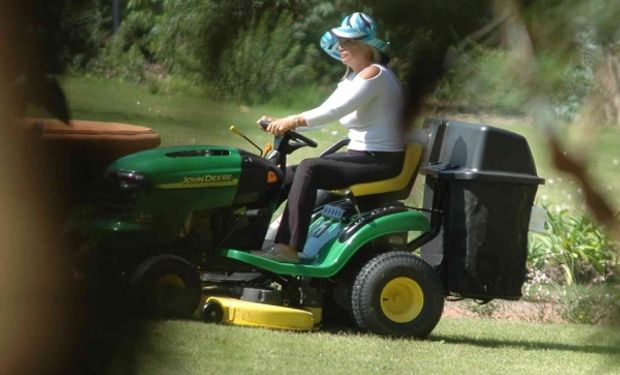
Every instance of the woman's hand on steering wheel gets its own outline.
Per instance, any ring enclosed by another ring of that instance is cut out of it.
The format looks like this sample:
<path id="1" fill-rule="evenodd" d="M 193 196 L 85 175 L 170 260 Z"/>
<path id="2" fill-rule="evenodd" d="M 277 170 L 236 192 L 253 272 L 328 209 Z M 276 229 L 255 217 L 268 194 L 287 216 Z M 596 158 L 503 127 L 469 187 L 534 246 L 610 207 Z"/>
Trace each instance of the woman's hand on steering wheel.
<path id="1" fill-rule="evenodd" d="M 317 142 L 293 130 L 296 128 L 296 124 L 298 120 L 298 116 L 292 116 L 282 119 L 278 119 L 267 116 L 262 116 L 257 122 L 258 126 L 264 130 L 273 134 L 276 136 L 281 136 L 287 133 L 290 138 L 301 142 L 305 145 L 313 148 L 317 147 Z"/>
<path id="2" fill-rule="evenodd" d="M 297 120 L 295 116 L 291 116 L 279 119 L 264 115 L 257 121 L 257 125 L 258 125 L 262 128 L 261 124 L 260 126 L 261 121 L 266 121 L 269 123 L 264 130 L 277 136 L 285 133 L 290 130 L 294 130 L 296 127 L 296 122 Z"/>

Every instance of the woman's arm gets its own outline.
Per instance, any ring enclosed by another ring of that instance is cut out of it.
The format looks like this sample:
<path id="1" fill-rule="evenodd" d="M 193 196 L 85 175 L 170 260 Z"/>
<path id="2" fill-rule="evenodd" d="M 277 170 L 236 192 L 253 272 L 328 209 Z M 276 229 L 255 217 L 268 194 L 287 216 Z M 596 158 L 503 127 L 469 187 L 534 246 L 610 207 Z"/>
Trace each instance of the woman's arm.
<path id="1" fill-rule="evenodd" d="M 380 93 L 381 89 L 380 81 L 374 78 L 378 76 L 380 72 L 379 68 L 375 66 L 370 66 L 362 71 L 358 79 L 354 79 L 346 94 L 346 97 L 341 97 L 336 100 L 329 101 L 329 105 L 323 105 L 317 108 L 301 113 L 308 126 L 313 126 L 320 125 L 335 121 L 365 105 Z"/>
<path id="2" fill-rule="evenodd" d="M 339 88 L 322 104 L 318 107 L 300 114 L 292 115 L 281 119 L 277 119 L 267 116 L 263 116 L 256 122 L 258 123 L 262 120 L 269 120 L 270 124 L 266 130 L 271 133 L 278 135 L 283 133 L 289 130 L 293 130 L 299 127 L 316 126 L 326 124 L 337 120 L 365 105 L 380 92 L 380 82 L 374 78 L 380 74 L 380 70 L 377 66 L 371 65 L 358 74 L 360 79 L 355 79 L 351 84 L 346 93 Z M 346 94 L 346 98 L 341 96 Z"/>

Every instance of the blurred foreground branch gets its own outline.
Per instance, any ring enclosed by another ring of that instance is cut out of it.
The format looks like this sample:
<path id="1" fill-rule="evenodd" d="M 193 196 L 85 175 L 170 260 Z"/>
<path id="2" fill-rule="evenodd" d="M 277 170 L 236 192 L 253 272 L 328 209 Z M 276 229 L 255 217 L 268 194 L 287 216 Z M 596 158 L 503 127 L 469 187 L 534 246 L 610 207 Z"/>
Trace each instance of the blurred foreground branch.
<path id="1" fill-rule="evenodd" d="M 521 0 L 493 0 L 493 7 L 497 17 L 506 18 L 503 29 L 504 41 L 514 54 L 523 74 L 524 82 L 533 99 L 531 103 L 531 113 L 537 124 L 542 126 L 555 167 L 560 171 L 570 175 L 581 185 L 587 205 L 593 216 L 607 231 L 615 241 L 620 242 L 620 222 L 611 204 L 597 187 L 592 176 L 588 173 L 587 156 L 583 155 L 579 158 L 570 155 L 576 155 L 580 153 L 569 153 L 558 135 L 556 120 L 550 108 L 550 100 L 545 95 L 538 84 L 542 81 L 531 36 L 523 17 Z"/>

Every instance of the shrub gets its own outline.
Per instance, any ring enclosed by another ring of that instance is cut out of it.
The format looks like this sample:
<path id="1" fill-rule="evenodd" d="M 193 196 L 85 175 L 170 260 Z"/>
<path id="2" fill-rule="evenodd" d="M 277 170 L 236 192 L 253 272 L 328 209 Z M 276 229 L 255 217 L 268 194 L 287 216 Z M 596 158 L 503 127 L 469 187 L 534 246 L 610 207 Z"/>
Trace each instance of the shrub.
<path id="1" fill-rule="evenodd" d="M 95 73 L 148 84 L 152 92 L 160 90 L 158 82 L 170 76 L 194 84 L 199 83 L 213 95 L 253 103 L 272 99 L 289 104 L 293 96 L 316 105 L 320 85 L 342 74 L 342 68 L 326 55 L 319 59 L 318 44 L 320 33 L 327 28 L 325 16 L 335 13 L 334 6 L 314 0 L 302 4 L 285 0 L 266 2 L 193 0 L 180 1 L 170 0 L 132 0 L 127 3 L 119 30 L 107 40 L 97 59 L 91 62 L 88 68 Z M 311 91 L 299 89 L 308 86 Z"/>
<path id="2" fill-rule="evenodd" d="M 66 1 L 62 14 L 61 25 L 62 38 L 58 38 L 63 42 L 60 46 L 61 56 L 68 66 L 75 71 L 83 70 L 90 60 L 96 57 L 97 54 L 102 46 L 102 41 L 107 37 L 105 10 L 105 6 L 98 0 L 82 0 L 80 1 Z"/>
<path id="3" fill-rule="evenodd" d="M 615 322 L 617 317 L 620 316 L 620 294 L 617 289 L 608 285 L 604 285 L 595 287 L 587 287 L 576 285 L 562 288 L 559 298 L 559 307 L 562 318 L 567 321 L 573 323 L 584 323 L 589 324 L 608 323 Z"/>
<path id="4" fill-rule="evenodd" d="M 222 58 L 228 63 L 222 66 L 217 85 L 222 96 L 251 103 L 263 102 L 268 99 L 283 92 L 296 85 L 312 82 L 315 77 L 315 72 L 312 62 L 318 54 L 316 47 L 310 46 L 304 48 L 301 44 L 290 37 L 288 30 L 292 21 L 288 16 L 284 15 L 277 18 L 267 16 L 256 22 L 249 28 L 241 33 L 235 42 L 223 53 Z"/>
<path id="5" fill-rule="evenodd" d="M 284 90 L 284 92 L 278 93 L 268 101 L 268 104 L 274 106 L 282 108 L 295 108 L 298 110 L 303 110 L 316 107 L 326 99 L 335 85 L 329 86 L 328 85 L 320 86 L 316 84 L 306 84 L 304 85 L 300 85 Z"/>
<path id="6" fill-rule="evenodd" d="M 158 80 L 171 73 L 176 73 L 180 76 L 196 78 L 199 72 L 199 61 L 196 57 L 194 52 L 199 30 L 201 0 L 187 0 L 182 2 L 170 0 L 132 0 L 127 3 L 126 14 L 118 30 L 107 42 L 106 46 L 100 53 L 97 59 L 90 64 L 89 70 L 109 76 L 116 76 L 127 80 L 143 82 L 155 79 Z"/>
<path id="7" fill-rule="evenodd" d="M 557 288 L 557 283 L 553 282 L 553 280 L 542 271 L 534 268 L 530 268 L 527 279 L 522 289 L 523 299 L 533 302 L 547 302 L 551 300 L 553 296 L 553 290 Z"/>
<path id="8" fill-rule="evenodd" d="M 122 35 L 123 31 L 119 31 L 111 40 L 107 47 L 101 52 L 97 59 L 92 62 L 89 67 L 92 72 L 103 75 L 106 77 L 117 77 L 125 80 L 134 81 L 142 81 L 144 78 L 144 69 L 147 63 L 138 45 L 125 45 Z"/>
<path id="9" fill-rule="evenodd" d="M 517 114 L 523 114 L 523 105 L 527 98 L 527 93 L 521 82 L 521 78 L 514 73 L 515 67 L 509 63 L 509 55 L 506 51 L 496 50 L 476 49 L 462 56 L 447 74 L 435 93 L 434 97 L 440 101 L 447 101 L 472 110 L 493 111 L 502 113 Z"/>
<path id="10" fill-rule="evenodd" d="M 460 51 L 452 50 L 449 54 L 450 69 L 433 94 L 433 98 L 443 104 L 451 105 L 471 111 L 484 111 L 505 114 L 522 115 L 527 113 L 533 95 L 523 80 L 523 69 L 521 56 L 517 56 L 512 52 L 500 49 L 484 48 L 476 45 L 468 51 Z M 551 106 L 558 118 L 569 121 L 575 118 L 591 90 L 593 79 L 593 70 L 596 60 L 585 47 L 579 47 L 575 57 L 569 58 L 544 51 L 537 54 L 540 81 L 536 83 L 540 92 L 548 95 Z M 577 46 L 593 44 L 584 39 Z"/>
<path id="11" fill-rule="evenodd" d="M 575 283 L 584 284 L 600 281 L 605 281 L 613 275 L 614 268 L 619 264 L 615 245 L 595 224 L 587 215 L 571 216 L 566 209 L 555 212 L 548 211 L 548 229 L 546 233 L 540 234 L 532 234 L 530 238 L 529 254 L 528 261 L 530 268 L 541 270 L 554 281 L 570 285 Z"/>
<path id="12" fill-rule="evenodd" d="M 481 317 L 492 317 L 495 312 L 497 311 L 499 306 L 497 302 L 493 301 L 482 303 L 476 301 L 470 300 L 472 301 L 467 301 L 466 305 L 467 309 Z"/>

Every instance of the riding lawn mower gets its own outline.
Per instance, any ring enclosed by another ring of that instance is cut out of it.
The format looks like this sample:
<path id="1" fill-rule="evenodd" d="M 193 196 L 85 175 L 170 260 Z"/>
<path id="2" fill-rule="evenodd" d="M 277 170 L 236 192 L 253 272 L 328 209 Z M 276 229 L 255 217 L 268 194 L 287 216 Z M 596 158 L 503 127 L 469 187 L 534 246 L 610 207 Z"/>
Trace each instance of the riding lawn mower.
<path id="1" fill-rule="evenodd" d="M 82 235 L 95 253 L 104 281 L 120 285 L 132 307 L 149 316 L 172 318 L 200 317 L 207 322 L 299 330 L 314 330 L 331 321 L 347 321 L 376 334 L 424 338 L 433 330 L 441 316 L 446 298 L 472 298 L 484 303 L 496 298 L 518 300 L 526 276 L 527 236 L 537 186 L 545 181 L 539 177 L 526 139 L 516 133 L 488 126 L 448 120 L 430 119 L 411 138 L 401 173 L 392 179 L 351 186 L 341 191 L 322 192 L 316 202 L 307 242 L 300 255 L 300 263 L 283 263 L 251 253 L 268 245 L 275 225 L 274 216 L 283 199 L 284 176 L 288 155 L 303 147 L 317 147 L 316 141 L 292 130 L 274 138 L 273 147 L 256 153 L 221 145 L 198 145 L 155 148 L 124 156 L 107 167 L 97 203 L 90 219 L 82 225 Z M 422 207 L 412 207 L 406 203 L 418 174 L 423 176 L 424 197 Z M 339 150 L 348 143 L 345 138 L 323 152 L 322 156 Z"/>

